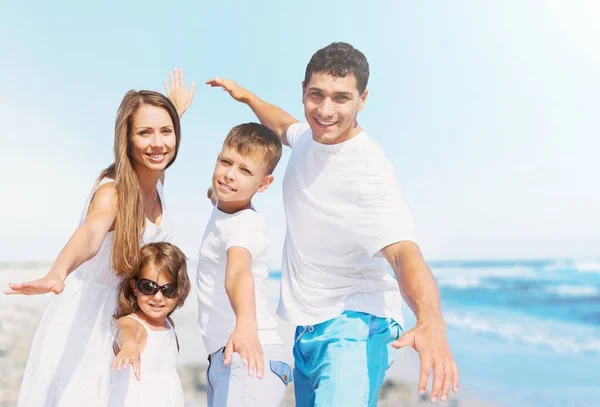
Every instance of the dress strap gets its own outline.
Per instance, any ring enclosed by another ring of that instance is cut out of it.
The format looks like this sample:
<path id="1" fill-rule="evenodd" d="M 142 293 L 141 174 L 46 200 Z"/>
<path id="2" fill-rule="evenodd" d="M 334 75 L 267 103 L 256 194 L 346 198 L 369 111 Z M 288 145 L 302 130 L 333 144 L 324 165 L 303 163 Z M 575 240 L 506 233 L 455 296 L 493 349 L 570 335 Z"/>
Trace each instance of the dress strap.
<path id="1" fill-rule="evenodd" d="M 141 324 L 145 329 L 147 332 L 149 336 L 150 334 L 151 329 L 148 325 L 148 324 L 136 315 L 134 314 L 130 314 L 125 317 L 129 317 L 135 320 Z"/>
<path id="2" fill-rule="evenodd" d="M 178 353 L 180 349 L 180 347 L 177 334 L 172 320 L 170 316 L 166 319 L 170 329 L 172 329 L 173 333 L 174 337 L 175 336 L 177 347 Z"/>

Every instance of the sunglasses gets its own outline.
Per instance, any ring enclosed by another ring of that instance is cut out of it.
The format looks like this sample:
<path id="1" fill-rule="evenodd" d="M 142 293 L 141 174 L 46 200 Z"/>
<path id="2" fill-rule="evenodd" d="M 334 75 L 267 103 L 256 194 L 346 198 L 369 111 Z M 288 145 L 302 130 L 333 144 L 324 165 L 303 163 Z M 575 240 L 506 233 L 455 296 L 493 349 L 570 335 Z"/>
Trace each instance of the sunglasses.
<path id="1" fill-rule="evenodd" d="M 135 283 L 137 288 L 139 292 L 145 295 L 154 295 L 160 290 L 165 297 L 173 299 L 177 297 L 177 287 L 171 284 L 167 284 L 160 286 L 155 282 L 151 280 L 145 279 L 135 279 Z"/>

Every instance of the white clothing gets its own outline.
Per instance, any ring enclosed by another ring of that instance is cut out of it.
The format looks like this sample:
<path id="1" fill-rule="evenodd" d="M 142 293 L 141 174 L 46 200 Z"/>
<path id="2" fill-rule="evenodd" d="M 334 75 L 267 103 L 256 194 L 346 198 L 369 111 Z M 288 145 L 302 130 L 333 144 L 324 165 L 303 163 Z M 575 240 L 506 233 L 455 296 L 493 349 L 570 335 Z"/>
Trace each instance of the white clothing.
<path id="1" fill-rule="evenodd" d="M 236 318 L 225 289 L 225 279 L 227 260 L 227 251 L 233 247 L 240 247 L 248 250 L 252 257 L 252 265 L 251 270 L 254 277 L 256 312 L 259 339 L 262 345 L 282 344 L 276 330 L 277 322 L 269 310 L 266 289 L 266 283 L 268 276 L 268 264 L 267 249 L 269 245 L 266 216 L 251 209 L 243 210 L 233 214 L 224 213 L 215 206 L 208 222 L 200 248 L 197 271 L 197 290 L 199 309 L 198 325 L 208 354 L 212 354 L 227 343 L 229 337 L 235 328 Z"/>
<path id="2" fill-rule="evenodd" d="M 110 381 L 110 366 L 113 359 L 112 341 L 114 330 L 113 316 L 116 306 L 117 289 L 121 281 L 112 268 L 111 259 L 114 232 L 108 232 L 96 256 L 84 263 L 66 278 L 64 291 L 58 295 L 54 295 L 44 313 L 34 338 L 21 386 L 18 407 L 71 407 L 106 406 Z M 170 230 L 161 181 L 157 185 L 163 215 L 161 225 L 155 225 L 147 219 L 141 244 L 170 240 Z M 86 202 L 80 223 L 84 222 L 89 205 L 98 187 L 114 181 L 105 177 L 95 185 Z"/>
<path id="3" fill-rule="evenodd" d="M 148 407 L 152 406 L 169 407 L 184 407 L 183 389 L 176 368 L 176 363 L 178 351 L 177 338 L 174 328 L 167 319 L 169 329 L 162 331 L 153 330 L 142 320 L 133 314 L 128 316 L 139 322 L 147 332 L 147 338 L 145 346 L 140 356 L 140 381 L 137 380 L 131 366 L 121 371 L 113 372 L 113 377 L 108 406 L 113 407 Z"/>
<path id="4" fill-rule="evenodd" d="M 283 183 L 283 192 L 287 229 L 283 255 L 281 297 L 278 309 L 279 316 L 294 325 L 313 325 L 338 316 L 347 310 L 369 313 L 375 316 L 393 318 L 402 326 L 402 300 L 396 279 L 389 273 L 389 267 L 379 252 L 388 245 L 405 240 L 416 241 L 414 223 L 411 213 L 403 201 L 393 167 L 382 150 L 364 131 L 343 143 L 328 145 L 315 142 L 308 124 L 295 123 L 285 133 L 292 150 Z"/>

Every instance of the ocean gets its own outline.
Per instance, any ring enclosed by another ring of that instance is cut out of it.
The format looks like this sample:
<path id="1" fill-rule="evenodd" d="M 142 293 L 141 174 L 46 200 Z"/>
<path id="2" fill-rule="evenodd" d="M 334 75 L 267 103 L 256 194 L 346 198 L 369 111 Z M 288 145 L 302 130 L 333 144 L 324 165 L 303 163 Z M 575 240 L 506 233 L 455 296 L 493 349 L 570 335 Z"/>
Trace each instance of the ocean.
<path id="1" fill-rule="evenodd" d="M 519 407 L 583 407 L 600 406 L 600 259 L 547 259 L 543 260 L 481 261 L 438 261 L 429 263 L 438 283 L 450 343 L 457 363 L 461 371 L 461 388 L 502 406 Z M 414 326 L 415 319 L 410 310 L 405 309 L 406 330 Z M 280 278 L 280 272 L 274 271 L 271 278 Z"/>

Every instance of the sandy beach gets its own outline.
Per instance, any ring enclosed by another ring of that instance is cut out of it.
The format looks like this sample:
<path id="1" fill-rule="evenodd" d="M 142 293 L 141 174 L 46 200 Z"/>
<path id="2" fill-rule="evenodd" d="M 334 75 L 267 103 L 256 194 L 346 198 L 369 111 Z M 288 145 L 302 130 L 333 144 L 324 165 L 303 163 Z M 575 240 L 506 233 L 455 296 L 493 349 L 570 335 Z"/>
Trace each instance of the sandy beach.
<path id="1" fill-rule="evenodd" d="M 11 407 L 16 405 L 21 378 L 27 360 L 32 339 L 44 309 L 53 294 L 38 296 L 7 296 L 0 293 L 0 407 Z M 187 407 L 206 406 L 206 382 L 207 354 L 196 326 L 197 304 L 194 290 L 184 306 L 173 314 L 181 347 L 178 363 L 180 375 L 184 388 Z M 431 404 L 427 397 L 421 397 L 416 390 L 418 374 L 418 356 L 412 349 L 403 349 L 398 352 L 396 359 L 389 371 L 380 395 L 379 406 L 394 406 L 413 407 Z M 1 266 L 0 271 L 0 288 L 4 289 L 10 281 L 24 281 L 38 278 L 47 271 L 47 265 L 15 264 Z M 450 400 L 445 405 L 456 407 L 488 407 L 496 404 L 474 399 L 469 394 L 469 390 L 463 388 L 460 393 L 451 395 Z M 291 353 L 293 334 L 293 327 L 280 321 L 280 334 Z M 279 281 L 269 281 L 269 298 L 278 297 Z M 288 389 L 283 406 L 294 406 L 293 384 Z M 194 282 L 195 267 L 190 265 L 190 275 Z"/>

